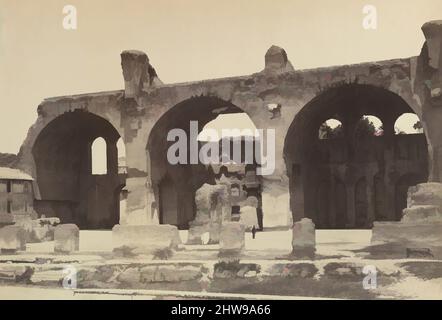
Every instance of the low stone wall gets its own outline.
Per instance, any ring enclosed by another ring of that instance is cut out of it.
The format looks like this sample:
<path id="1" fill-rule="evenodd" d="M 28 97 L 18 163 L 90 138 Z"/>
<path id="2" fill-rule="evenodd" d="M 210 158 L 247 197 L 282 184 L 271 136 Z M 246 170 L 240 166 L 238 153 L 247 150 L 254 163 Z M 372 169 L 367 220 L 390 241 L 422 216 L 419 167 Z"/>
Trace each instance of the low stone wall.
<path id="1" fill-rule="evenodd" d="M 303 261 L 239 261 L 163 262 L 107 262 L 79 263 L 74 261 L 38 263 L 38 259 L 33 263 L 10 263 L 0 262 L 0 284 L 35 286 L 53 288 L 62 288 L 63 281 L 66 276 L 65 267 L 69 265 L 70 270 L 76 270 L 76 283 L 78 289 L 147 289 L 152 290 L 195 291 L 253 293 L 280 294 L 334 297 L 368 298 L 373 294 L 363 288 L 363 282 L 366 275 L 363 270 L 366 265 L 378 265 L 377 273 L 379 286 L 387 286 L 393 282 L 400 281 L 407 273 L 400 271 L 401 262 L 385 266 L 385 261 L 366 261 L 350 262 L 333 259 L 322 261 L 309 262 Z"/>

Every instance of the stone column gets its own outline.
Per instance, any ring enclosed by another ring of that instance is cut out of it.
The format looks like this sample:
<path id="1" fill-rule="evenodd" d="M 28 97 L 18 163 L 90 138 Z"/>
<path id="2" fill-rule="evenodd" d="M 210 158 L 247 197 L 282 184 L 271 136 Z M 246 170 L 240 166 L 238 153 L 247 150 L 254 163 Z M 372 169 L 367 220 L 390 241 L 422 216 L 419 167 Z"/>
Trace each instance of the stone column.
<path id="1" fill-rule="evenodd" d="M 330 188 L 329 199 L 330 203 L 329 218 L 329 223 L 331 227 L 335 228 L 336 226 L 336 206 L 337 200 L 335 196 L 335 177 L 333 173 L 330 178 Z"/>
<path id="2" fill-rule="evenodd" d="M 432 75 L 430 81 L 427 85 L 430 92 L 431 99 L 440 99 L 442 96 L 442 20 L 437 20 L 425 23 L 422 27 L 422 30 L 426 39 L 426 45 L 428 52 L 428 56 L 429 60 L 428 63 L 430 68 L 434 69 L 435 72 Z"/>
<path id="3" fill-rule="evenodd" d="M 116 143 L 116 141 L 107 141 L 107 170 L 108 174 L 118 174 L 118 149 Z"/>
<path id="4" fill-rule="evenodd" d="M 430 181 L 434 182 L 438 182 L 442 181 L 442 147 L 438 146 L 432 146 L 430 154 L 430 156 L 432 160 L 430 165 L 431 169 L 431 174 L 429 178 Z"/>
<path id="5" fill-rule="evenodd" d="M 395 220 L 395 180 L 390 177 L 389 173 L 394 172 L 395 168 L 395 143 L 394 123 L 396 119 L 394 119 L 391 117 L 387 117 L 383 119 L 384 123 L 384 135 L 385 145 L 383 157 L 384 157 L 385 169 L 385 174 L 383 178 L 385 187 L 384 204 L 384 208 L 388 214 L 387 219 L 391 221 Z"/>
<path id="6" fill-rule="evenodd" d="M 422 118 L 424 129 L 428 139 L 429 147 L 429 162 L 430 172 L 429 181 L 439 182 L 442 178 L 442 165 L 440 164 L 442 160 L 442 128 L 440 124 L 442 117 L 442 24 L 442 20 L 436 20 L 425 23 L 422 28 L 426 41 L 418 59 L 418 63 L 415 84 L 415 91 L 420 95 L 419 97 L 422 102 Z"/>
<path id="7" fill-rule="evenodd" d="M 389 116 L 387 116 L 383 117 L 382 122 L 383 120 L 383 133 L 384 139 L 388 139 L 393 137 L 395 136 L 395 132 L 394 125 L 397 118 L 392 118 L 390 114 Z"/>
<path id="8" fill-rule="evenodd" d="M 347 227 L 351 227 L 350 228 L 355 226 L 356 219 L 355 206 L 355 191 L 354 187 L 355 187 L 353 183 L 346 183 L 347 201 Z"/>
<path id="9" fill-rule="evenodd" d="M 347 113 L 346 113 L 342 119 L 342 123 L 344 130 L 345 139 L 347 146 L 347 162 L 349 162 L 353 161 L 354 157 L 355 149 L 355 143 L 357 143 L 357 141 L 355 141 L 355 137 L 354 133 L 358 123 L 359 119 L 355 114 Z"/>
<path id="10" fill-rule="evenodd" d="M 385 206 L 388 213 L 388 215 L 387 219 L 391 221 L 395 221 L 395 186 L 394 181 L 386 177 L 384 181 L 385 185 L 385 193 L 386 191 L 385 198 Z"/>
<path id="11" fill-rule="evenodd" d="M 375 207 L 374 187 L 374 176 L 373 174 L 367 177 L 366 176 L 367 186 L 367 200 L 368 204 L 367 213 L 367 224 L 369 227 L 374 220 L 375 222 L 375 210 L 374 205 Z"/>
<path id="12" fill-rule="evenodd" d="M 128 191 L 126 206 L 126 216 L 125 221 L 120 221 L 121 224 L 136 225 L 152 224 L 154 219 L 152 219 L 151 214 L 151 207 L 152 202 L 151 199 L 154 198 L 153 191 L 148 181 L 147 177 L 134 177 L 129 175 L 126 181 L 126 187 Z"/>
<path id="13" fill-rule="evenodd" d="M 151 180 L 151 174 L 147 169 L 150 165 L 147 154 L 145 149 L 139 146 L 145 146 L 145 141 L 139 136 L 126 143 L 126 160 L 127 170 L 126 187 L 127 191 L 126 210 L 126 215 L 125 219 L 120 221 L 120 224 L 133 225 L 159 224 L 158 217 L 158 208 L 159 206 L 156 202 L 154 186 Z"/>
<path id="14" fill-rule="evenodd" d="M 290 189 L 290 193 L 293 195 L 290 199 L 291 203 L 291 207 L 293 219 L 294 222 L 298 221 L 305 217 L 305 205 L 304 188 L 304 184 L 301 165 L 295 165 L 293 169 L 292 175 L 292 179 Z"/>

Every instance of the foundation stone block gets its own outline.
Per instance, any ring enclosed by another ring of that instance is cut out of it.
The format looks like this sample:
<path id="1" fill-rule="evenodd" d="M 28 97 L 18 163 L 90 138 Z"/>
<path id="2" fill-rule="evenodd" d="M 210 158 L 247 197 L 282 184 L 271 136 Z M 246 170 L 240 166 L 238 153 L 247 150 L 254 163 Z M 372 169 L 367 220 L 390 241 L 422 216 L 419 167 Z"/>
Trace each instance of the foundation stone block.
<path id="1" fill-rule="evenodd" d="M 191 224 L 189 228 L 188 233 L 187 244 L 192 245 L 199 245 L 203 244 L 202 237 L 208 230 L 207 225 L 193 225 Z"/>
<path id="2" fill-rule="evenodd" d="M 55 243 L 54 248 L 55 252 L 60 253 L 69 253 L 74 252 L 79 250 L 79 228 L 74 224 L 61 224 L 55 227 L 54 234 L 54 239 Z"/>
<path id="3" fill-rule="evenodd" d="M 112 230 L 112 237 L 114 252 L 125 252 L 131 255 L 153 255 L 159 251 L 176 250 L 181 242 L 181 241 L 177 227 L 170 225 L 115 225 Z"/>
<path id="4" fill-rule="evenodd" d="M 292 246 L 293 248 L 292 255 L 297 258 L 307 258 L 312 259 L 315 255 L 315 247 L 316 243 L 315 236 L 315 226 L 312 220 L 307 218 L 304 218 L 299 221 L 295 223 L 292 229 Z"/>
<path id="5" fill-rule="evenodd" d="M 19 250 L 26 250 L 26 233 L 24 229 L 18 226 L 13 225 L 9 225 L 0 229 L 0 248 L 2 252 L 15 252 Z"/>
<path id="6" fill-rule="evenodd" d="M 223 224 L 221 228 L 220 239 L 220 255 L 228 254 L 232 254 L 233 255 L 242 253 L 245 247 L 245 226 L 238 222 L 228 222 Z"/>
<path id="7" fill-rule="evenodd" d="M 250 231 L 254 225 L 257 230 L 259 227 L 257 215 L 257 211 L 256 207 L 250 206 L 246 206 L 241 208 L 241 212 L 240 221 L 245 227 L 247 231 Z"/>

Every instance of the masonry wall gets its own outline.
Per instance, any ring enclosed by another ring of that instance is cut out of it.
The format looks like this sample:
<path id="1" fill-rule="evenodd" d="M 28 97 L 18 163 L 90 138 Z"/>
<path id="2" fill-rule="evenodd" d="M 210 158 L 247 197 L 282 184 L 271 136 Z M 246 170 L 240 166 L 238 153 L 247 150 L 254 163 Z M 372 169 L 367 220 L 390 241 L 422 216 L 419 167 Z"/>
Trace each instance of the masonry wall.
<path id="1" fill-rule="evenodd" d="M 409 135 L 383 136 L 378 137 L 374 136 L 358 139 L 355 157 L 350 157 L 347 142 L 345 138 L 321 140 L 317 142 L 317 152 L 316 161 L 311 161 L 306 167 L 308 178 L 304 181 L 305 201 L 305 214 L 314 221 L 317 228 L 341 229 L 346 228 L 371 228 L 373 221 L 399 221 L 402 216 L 402 209 L 407 206 L 407 188 L 428 180 L 427 165 L 427 146 L 425 137 L 422 133 Z"/>
<path id="2" fill-rule="evenodd" d="M 46 99 L 38 108 L 38 119 L 31 128 L 20 152 L 17 167 L 39 179 L 32 150 L 37 138 L 46 126 L 63 114 L 77 110 L 94 114 L 107 121 L 123 139 L 126 146 L 127 178 L 125 182 L 128 191 L 126 216 L 120 218 L 120 223 L 131 224 L 158 223 L 155 212 L 159 207 L 158 200 L 157 179 L 152 179 L 159 168 L 152 165 L 155 151 L 148 148 L 149 137 L 156 132 L 155 125 L 170 111 L 185 105 L 198 105 L 198 117 L 204 123 L 216 117 L 216 109 L 226 106 L 244 111 L 259 129 L 276 129 L 276 169 L 273 174 L 262 177 L 262 202 L 265 226 L 276 226 L 287 225 L 305 215 L 303 206 L 291 206 L 290 179 L 294 175 L 293 168 L 285 158 L 288 143 L 296 143 L 296 139 L 286 139 L 293 121 L 300 111 L 315 98 L 331 89 L 341 86 L 356 84 L 371 86 L 390 92 L 398 96 L 422 119 L 428 142 L 429 180 L 439 181 L 442 174 L 442 129 L 440 125 L 442 118 L 442 105 L 440 93 L 442 75 L 441 22 L 436 22 L 423 26 L 427 41 L 419 57 L 320 69 L 294 71 L 283 50 L 274 46 L 270 49 L 265 58 L 266 65 L 263 71 L 248 76 L 169 85 L 164 85 L 160 81 L 144 53 L 127 51 L 122 53 L 122 63 L 125 82 L 125 90 Z M 200 102 L 208 98 L 215 98 L 219 104 L 216 108 Z M 183 123 L 192 119 L 192 114 L 183 114 Z M 268 106 L 278 104 L 276 112 Z M 297 196 L 303 198 L 302 189 Z"/>

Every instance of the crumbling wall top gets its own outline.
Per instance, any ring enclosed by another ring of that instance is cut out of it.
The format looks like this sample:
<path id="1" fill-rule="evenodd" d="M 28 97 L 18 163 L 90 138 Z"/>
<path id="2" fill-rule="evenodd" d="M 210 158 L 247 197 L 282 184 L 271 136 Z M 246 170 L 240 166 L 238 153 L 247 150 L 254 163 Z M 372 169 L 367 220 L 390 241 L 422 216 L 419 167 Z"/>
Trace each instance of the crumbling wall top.
<path id="1" fill-rule="evenodd" d="M 161 80 L 158 77 L 156 71 L 150 63 L 148 56 L 144 52 L 136 50 L 126 50 L 121 53 L 121 64 L 123 71 L 123 75 L 125 83 L 125 98 L 134 98 L 139 96 L 142 91 L 162 84 Z"/>
<path id="2" fill-rule="evenodd" d="M 429 63 L 432 68 L 436 69 L 441 68 L 441 63 L 442 49 L 441 51 L 442 43 L 442 20 L 433 20 L 435 21 L 430 21 L 426 23 L 422 26 L 422 30 L 425 36 L 428 49 L 428 52 L 430 60 Z"/>
<path id="3" fill-rule="evenodd" d="M 272 45 L 268 50 L 265 55 L 265 67 L 264 72 L 273 72 L 280 73 L 284 72 L 295 71 L 291 63 L 288 59 L 286 51 L 282 48 L 274 45 Z"/>

